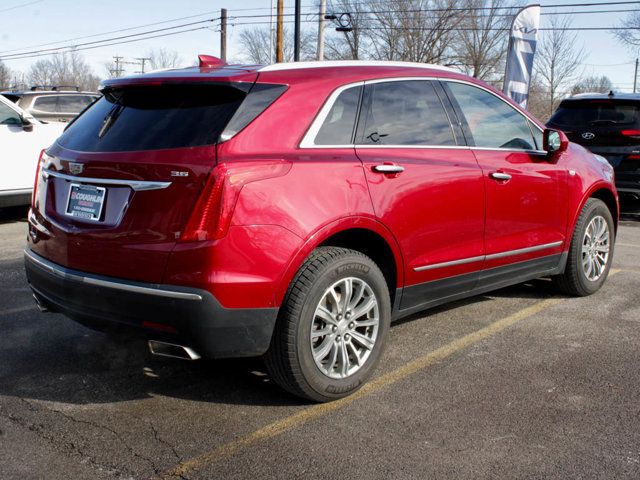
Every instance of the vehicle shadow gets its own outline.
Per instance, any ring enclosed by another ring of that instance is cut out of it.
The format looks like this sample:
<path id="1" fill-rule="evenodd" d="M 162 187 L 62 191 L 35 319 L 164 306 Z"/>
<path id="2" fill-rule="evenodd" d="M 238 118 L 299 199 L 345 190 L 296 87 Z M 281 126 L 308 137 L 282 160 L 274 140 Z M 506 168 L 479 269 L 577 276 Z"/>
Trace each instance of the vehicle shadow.
<path id="1" fill-rule="evenodd" d="M 20 222 L 26 222 L 29 208 L 28 206 L 21 206 L 19 207 L 10 207 L 0 208 L 0 225 L 5 224 Z"/>
<path id="2" fill-rule="evenodd" d="M 42 314 L 34 309 L 8 317 L 0 315 L 0 327 L 4 331 L 0 341 L 0 395 L 73 404 L 99 404 L 137 400 L 155 396 L 163 396 L 198 402 L 230 404 L 278 406 L 309 404 L 288 394 L 275 385 L 267 375 L 261 359 L 234 359 L 191 362 L 155 357 L 149 354 L 145 342 L 138 339 L 118 337 L 114 338 L 87 329 L 58 314 Z M 437 313 L 451 312 L 470 304 L 490 301 L 502 297 L 533 298 L 547 298 L 554 294 L 550 281 L 537 280 L 494 292 L 490 295 L 478 296 L 449 304 L 404 318 L 401 323 L 421 319 L 425 321 Z"/>

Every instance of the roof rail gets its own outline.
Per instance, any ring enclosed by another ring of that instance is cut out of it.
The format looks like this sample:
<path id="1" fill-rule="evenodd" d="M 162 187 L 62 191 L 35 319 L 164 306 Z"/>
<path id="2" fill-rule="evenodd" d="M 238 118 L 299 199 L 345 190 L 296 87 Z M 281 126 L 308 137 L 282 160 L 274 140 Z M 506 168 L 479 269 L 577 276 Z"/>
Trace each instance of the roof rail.
<path id="1" fill-rule="evenodd" d="M 79 93 L 80 87 L 76 85 L 34 85 L 29 88 L 30 91 L 46 90 L 55 91 L 60 91 L 64 89 L 74 90 Z"/>

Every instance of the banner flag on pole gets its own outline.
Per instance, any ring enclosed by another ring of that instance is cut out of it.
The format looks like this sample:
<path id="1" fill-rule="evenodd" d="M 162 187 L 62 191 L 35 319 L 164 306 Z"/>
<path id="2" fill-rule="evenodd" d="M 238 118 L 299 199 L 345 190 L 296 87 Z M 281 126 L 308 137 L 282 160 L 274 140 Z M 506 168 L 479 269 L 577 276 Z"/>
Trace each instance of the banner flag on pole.
<path id="1" fill-rule="evenodd" d="M 521 9 L 514 18 L 511 28 L 507 55 L 505 76 L 503 88 L 503 92 L 524 108 L 526 108 L 528 97 L 534 58 L 536 48 L 540 17 L 540 5 L 530 5 Z"/>

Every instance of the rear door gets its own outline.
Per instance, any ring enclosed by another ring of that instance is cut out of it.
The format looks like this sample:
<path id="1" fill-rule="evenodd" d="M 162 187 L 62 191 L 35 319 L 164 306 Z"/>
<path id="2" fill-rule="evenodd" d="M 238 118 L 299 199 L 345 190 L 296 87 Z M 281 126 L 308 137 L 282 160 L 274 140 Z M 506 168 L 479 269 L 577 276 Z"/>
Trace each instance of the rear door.
<path id="1" fill-rule="evenodd" d="M 464 126 L 467 139 L 482 170 L 486 193 L 486 217 L 485 240 L 486 257 L 482 282 L 490 284 L 510 279 L 515 275 L 526 274 L 528 269 L 542 270 L 557 266 L 564 242 L 568 215 L 567 188 L 567 172 L 562 163 L 562 157 L 551 162 L 542 149 L 542 132 L 521 113 L 493 92 L 467 83 L 449 81 L 443 83 L 453 101 Z M 531 259 L 538 260 L 528 264 L 519 264 Z"/>
<path id="2" fill-rule="evenodd" d="M 231 85 L 169 84 L 154 81 L 155 85 L 115 87 L 73 122 L 49 152 L 42 167 L 31 231 L 31 243 L 34 251 L 54 262 L 73 269 L 111 276 L 149 282 L 161 282 L 167 259 L 182 231 L 216 158 L 216 143 L 220 134 L 245 97 L 245 92 Z"/>
<path id="3" fill-rule="evenodd" d="M 484 226 L 484 189 L 482 173 L 472 153 L 465 145 L 460 131 L 451 124 L 447 110 L 448 104 L 437 82 L 424 79 L 387 79 L 366 82 L 356 141 L 356 153 L 364 165 L 375 212 L 380 219 L 394 234 L 401 247 L 405 266 L 405 287 L 400 305 L 401 309 L 417 308 L 475 287 L 484 254 L 483 236 Z"/>

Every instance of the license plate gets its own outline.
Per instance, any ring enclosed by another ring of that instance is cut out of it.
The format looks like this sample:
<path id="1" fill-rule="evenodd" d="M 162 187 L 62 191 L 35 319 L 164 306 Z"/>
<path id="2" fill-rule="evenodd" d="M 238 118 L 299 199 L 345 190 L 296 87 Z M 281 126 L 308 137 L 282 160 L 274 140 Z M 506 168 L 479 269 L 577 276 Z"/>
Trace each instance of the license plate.
<path id="1" fill-rule="evenodd" d="M 67 206 L 65 212 L 67 215 L 87 220 L 96 221 L 100 220 L 106 192 L 106 188 L 89 185 L 77 184 L 71 184 Z"/>

